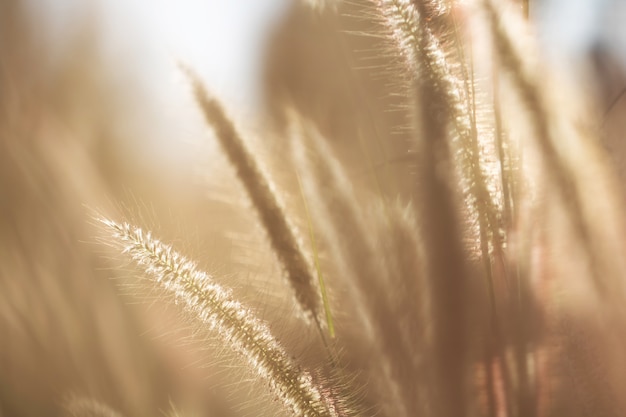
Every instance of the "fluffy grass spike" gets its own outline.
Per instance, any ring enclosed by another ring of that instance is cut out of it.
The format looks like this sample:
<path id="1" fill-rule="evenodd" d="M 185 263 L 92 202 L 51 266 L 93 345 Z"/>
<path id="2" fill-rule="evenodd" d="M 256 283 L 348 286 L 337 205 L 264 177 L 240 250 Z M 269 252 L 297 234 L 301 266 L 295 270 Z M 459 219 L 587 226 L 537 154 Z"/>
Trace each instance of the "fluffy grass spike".
<path id="1" fill-rule="evenodd" d="M 418 16 L 416 11 L 410 0 L 377 0 L 373 2 L 380 16 L 383 24 L 389 31 L 388 35 L 396 45 L 399 53 L 403 59 L 407 69 L 407 73 L 410 77 L 414 77 L 418 70 L 417 65 L 419 52 L 417 50 L 419 42 L 418 23 Z"/>
<path id="2" fill-rule="evenodd" d="M 331 396 L 331 390 L 326 387 L 319 387 L 313 381 L 312 375 L 294 364 L 272 335 L 267 325 L 256 317 L 252 312 L 232 297 L 231 292 L 215 283 L 210 275 L 197 269 L 195 264 L 178 253 L 169 246 L 152 237 L 150 233 L 127 223 L 118 223 L 105 219 L 100 219 L 101 223 L 109 229 L 113 237 L 113 243 L 121 248 L 157 285 L 173 295 L 175 301 L 211 330 L 218 334 L 225 346 L 230 347 L 244 357 L 251 369 L 268 383 L 270 390 L 293 416 L 322 417 L 337 417 L 347 415 L 337 409 L 341 402 Z"/>
<path id="3" fill-rule="evenodd" d="M 296 234 L 269 182 L 259 167 L 233 123 L 226 115 L 221 105 L 215 98 L 211 97 L 201 82 L 191 71 L 183 68 L 192 83 L 195 96 L 208 124 L 215 130 L 216 136 L 222 148 L 236 172 L 256 210 L 270 242 L 273 251 L 284 269 L 286 277 L 294 292 L 297 303 L 307 317 L 315 321 L 321 333 L 320 297 L 315 284 L 315 275 L 311 266 L 307 261 L 302 248 L 297 239 Z"/>

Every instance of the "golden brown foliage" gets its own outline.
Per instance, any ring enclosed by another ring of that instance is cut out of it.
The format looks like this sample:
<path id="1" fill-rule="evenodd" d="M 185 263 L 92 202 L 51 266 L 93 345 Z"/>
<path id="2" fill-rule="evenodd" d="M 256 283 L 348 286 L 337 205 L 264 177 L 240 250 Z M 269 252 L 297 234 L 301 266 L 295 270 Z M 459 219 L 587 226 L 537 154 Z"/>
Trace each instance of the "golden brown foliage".
<path id="1" fill-rule="evenodd" d="M 120 144 L 129 133 L 111 128 L 126 112 L 123 93 L 102 83 L 111 76 L 100 64 L 94 38 L 85 36 L 55 73 L 46 66 L 45 49 L 18 2 L 0 2 L 0 183 L 2 195 L 0 234 L 0 415 L 116 415 L 99 400 L 126 415 L 154 415 L 174 402 L 210 415 L 511 417 L 620 416 L 625 409 L 626 339 L 620 330 L 626 322 L 626 256 L 622 188 L 601 142 L 603 130 L 590 108 L 593 101 L 540 63 L 528 25 L 528 2 L 522 11 L 505 1 L 366 0 L 294 5 L 267 53 L 265 128 L 255 133 L 206 90 L 200 77 L 189 78 L 198 107 L 225 155 L 206 155 L 214 168 L 213 180 L 199 185 L 180 173 L 186 191 L 178 190 L 132 162 L 138 156 Z M 121 192 L 124 187 L 153 205 L 164 240 L 177 235 L 172 247 L 154 238 L 140 220 L 119 220 L 123 210 L 107 207 L 109 197 L 136 212 L 145 211 Z M 170 208 L 187 222 L 183 233 L 162 217 Z M 95 227 L 85 204 L 107 214 Z M 102 255 L 134 261 L 133 268 L 120 268 Z M 322 302 L 328 313 L 335 332 L 326 332 Z M 136 301 L 150 301 L 151 310 L 127 305 Z M 192 253 L 195 244 L 197 263 L 172 248 Z M 63 397 L 82 398 L 63 410 Z M 139 337 L 154 327 L 161 338 Z M 110 277 L 121 278 L 118 290 L 110 284 Z M 202 272 L 208 259 L 216 272 Z M 91 244 L 97 237 L 111 246 Z"/>

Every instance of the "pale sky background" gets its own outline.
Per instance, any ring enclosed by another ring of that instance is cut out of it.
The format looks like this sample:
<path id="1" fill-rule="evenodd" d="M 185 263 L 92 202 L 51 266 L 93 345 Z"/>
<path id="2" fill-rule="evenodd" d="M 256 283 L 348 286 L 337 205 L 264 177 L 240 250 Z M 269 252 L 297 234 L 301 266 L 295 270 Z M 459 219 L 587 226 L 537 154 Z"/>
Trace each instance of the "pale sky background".
<path id="1" fill-rule="evenodd" d="M 86 16 L 91 16 L 103 33 L 109 58 L 114 62 L 125 66 L 138 76 L 142 88 L 149 94 L 152 107 L 159 109 L 155 127 L 160 133 L 157 151 L 166 155 L 182 139 L 199 135 L 190 126 L 199 121 L 191 119 L 189 91 L 176 67 L 177 59 L 190 64 L 206 82 L 211 91 L 223 100 L 227 107 L 240 111 L 239 117 L 253 115 L 260 98 L 259 80 L 262 56 L 269 31 L 284 14 L 291 0 L 28 0 L 36 19 L 41 22 L 41 28 L 59 49 L 68 43 L 63 40 L 80 30 Z M 608 46 L 621 58 L 626 69 L 626 0 L 531 0 L 532 13 L 548 56 L 567 65 L 598 40 L 609 40 Z"/>
<path id="2" fill-rule="evenodd" d="M 576 59 L 596 42 L 604 42 L 606 47 L 617 57 L 621 60 L 622 65 L 626 68 L 626 1 L 622 0 L 549 0 L 535 1 L 531 0 L 531 4 L 536 3 L 533 15 L 538 27 L 539 33 L 547 52 L 559 59 Z"/>
<path id="3" fill-rule="evenodd" d="M 118 50 L 120 57 L 135 65 L 148 81 L 162 88 L 164 78 L 170 79 L 171 63 L 177 59 L 189 62 L 211 83 L 216 92 L 239 105 L 255 101 L 258 92 L 257 84 L 263 48 L 268 30 L 280 19 L 289 3 L 295 0 L 34 0 L 29 0 L 33 10 L 52 39 L 59 40 L 58 45 L 62 45 L 64 38 L 79 27 L 78 23 L 88 9 L 95 7 L 98 23 L 104 30 L 107 41 L 112 51 Z M 626 0 L 531 0 L 535 20 L 547 51 L 559 58 L 575 56 L 597 39 L 610 39 L 613 48 L 621 55 L 626 67 Z"/>
<path id="4" fill-rule="evenodd" d="M 138 123 L 149 124 L 149 133 L 141 132 L 133 137 L 135 143 L 128 143 L 145 162 L 156 157 L 160 161 L 186 164 L 189 156 L 198 150 L 186 142 L 206 140 L 206 128 L 193 101 L 189 86 L 176 65 L 179 61 L 189 65 L 205 82 L 210 91 L 218 97 L 228 109 L 237 109 L 237 118 L 251 120 L 260 101 L 260 77 L 263 51 L 271 29 L 285 13 L 290 0 L 26 0 L 39 27 L 54 48 L 60 52 L 70 44 L 67 40 L 84 29 L 84 22 L 95 27 L 100 34 L 106 57 L 112 68 L 128 75 L 136 82 L 128 88 L 145 96 L 140 110 L 133 115 Z"/>
<path id="5" fill-rule="evenodd" d="M 81 29 L 80 23 L 92 12 L 96 19 L 95 23 L 103 33 L 103 38 L 111 55 L 119 55 L 121 64 L 138 66 L 137 70 L 159 88 L 163 86 L 163 79 L 167 78 L 174 62 L 178 59 L 189 63 L 212 83 L 211 87 L 237 101 L 256 94 L 256 84 L 262 50 L 268 31 L 283 14 L 290 0 L 62 0 L 28 0 L 36 19 L 41 22 L 41 27 L 57 47 L 63 47 L 64 39 Z"/>

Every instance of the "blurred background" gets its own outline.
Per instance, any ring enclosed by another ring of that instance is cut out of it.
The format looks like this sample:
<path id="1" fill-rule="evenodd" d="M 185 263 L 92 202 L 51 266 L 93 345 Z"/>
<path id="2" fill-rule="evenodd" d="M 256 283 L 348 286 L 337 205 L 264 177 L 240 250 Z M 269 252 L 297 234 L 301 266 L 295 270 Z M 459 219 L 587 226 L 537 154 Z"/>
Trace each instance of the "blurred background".
<path id="1" fill-rule="evenodd" d="M 118 296 L 112 280 L 119 272 L 109 269 L 93 239 L 99 232 L 90 222 L 90 210 L 136 215 L 167 239 L 189 246 L 190 253 L 226 276 L 237 275 L 244 299 L 278 306 L 268 319 L 289 310 L 275 285 L 256 277 L 269 276 L 276 267 L 262 260 L 271 256 L 255 232 L 255 219 L 245 209 L 233 210 L 233 201 L 241 202 L 241 191 L 212 143 L 178 66 L 180 62 L 193 68 L 246 132 L 275 132 L 261 138 L 275 157 L 281 149 L 278 109 L 285 100 L 309 117 L 322 132 L 338 137 L 354 137 L 353 129 L 366 119 L 380 135 L 393 134 L 401 116 L 383 111 L 394 99 L 385 95 L 385 79 L 362 60 L 372 41 L 345 31 L 367 30 L 369 22 L 355 19 L 350 5 L 336 3 L 339 15 L 328 9 L 311 12 L 307 3 L 290 0 L 151 0 L 1 0 L 0 5 L 0 416 L 63 415 L 63 400 L 69 395 L 96 397 L 128 415 L 153 415 L 167 407 L 170 396 L 190 397 L 189 402 L 211 403 L 217 415 L 225 416 L 240 403 L 234 395 L 227 396 L 204 372 L 195 372 L 188 364 L 201 359 L 177 349 L 160 347 L 141 335 L 157 321 L 168 329 L 168 314 L 156 311 L 145 312 Z M 530 24 L 538 36 L 544 60 L 596 96 L 598 112 L 604 115 L 604 140 L 622 176 L 625 165 L 626 99 L 620 100 L 626 81 L 626 4 L 620 0 L 531 0 Z M 373 163 L 383 163 L 404 152 L 402 140 L 395 140 Z M 392 194 L 411 182 L 392 181 L 386 188 Z M 350 161 L 350 147 L 337 142 L 338 152 Z M 291 322 L 282 323 L 279 332 L 289 333 Z M 393 178 L 404 178 L 400 163 Z M 358 97 L 352 82 L 360 86 Z M 371 103 L 367 112 L 360 104 Z"/>
<path id="2" fill-rule="evenodd" d="M 142 149 L 142 162 L 153 157 L 167 165 L 188 157 L 189 147 L 183 143 L 197 141 L 201 129 L 200 122 L 189 109 L 190 101 L 185 81 L 178 70 L 179 62 L 192 66 L 207 83 L 210 89 L 251 126 L 264 117 L 268 106 L 268 81 L 280 76 L 280 83 L 289 84 L 288 78 L 310 66 L 319 69 L 318 60 L 337 60 L 330 48 L 310 47 L 315 42 L 328 46 L 323 39 L 340 35 L 319 33 L 336 31 L 339 25 L 321 12 L 317 22 L 311 22 L 309 15 L 298 10 L 307 7 L 307 1 L 277 0 L 219 2 L 210 0 L 146 1 L 11 0 L 6 4 L 18 4 L 31 36 L 43 53 L 37 58 L 43 63 L 27 71 L 61 71 L 61 66 L 71 57 L 88 62 L 90 58 L 78 56 L 77 43 L 81 42 L 99 62 L 94 64 L 109 75 L 100 79 L 101 84 L 112 83 L 127 95 L 123 100 L 129 108 L 124 123 L 150 126 L 150 135 L 133 135 L 126 146 Z M 530 0 L 530 16 L 545 60 L 568 76 L 576 77 L 582 88 L 596 89 L 603 106 L 608 109 L 626 85 L 623 74 L 626 67 L 626 29 L 620 24 L 626 17 L 626 6 L 620 0 Z M 8 58 L 7 50 L 17 47 L 20 40 L 5 35 L 3 42 L 3 58 Z M 351 6 L 340 6 L 346 20 L 351 12 Z M 316 83 L 301 76 L 298 82 Z M 617 109 L 610 114 L 620 114 L 618 102 Z M 326 78 L 322 70 L 318 78 Z M 281 65 L 287 69 L 276 70 Z"/>

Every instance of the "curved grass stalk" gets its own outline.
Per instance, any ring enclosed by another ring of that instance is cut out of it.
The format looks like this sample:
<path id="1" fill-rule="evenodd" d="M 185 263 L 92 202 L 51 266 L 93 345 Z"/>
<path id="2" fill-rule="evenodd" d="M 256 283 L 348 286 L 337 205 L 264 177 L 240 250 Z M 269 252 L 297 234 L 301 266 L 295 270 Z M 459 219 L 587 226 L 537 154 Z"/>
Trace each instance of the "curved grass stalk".
<path id="1" fill-rule="evenodd" d="M 230 291 L 213 282 L 211 276 L 197 269 L 195 264 L 178 253 L 170 246 L 161 242 L 139 228 L 125 222 L 119 223 L 106 219 L 99 220 L 112 234 L 114 245 L 118 246 L 153 280 L 154 284 L 164 289 L 173 296 L 175 302 L 180 305 L 211 330 L 216 332 L 225 344 L 244 357 L 250 367 L 260 377 L 266 380 L 271 391 L 294 416 L 327 417 L 336 417 L 348 415 L 339 411 L 340 401 L 332 396 L 330 389 L 316 385 L 311 375 L 294 364 L 280 345 L 272 335 L 267 325 L 259 319 L 248 309 L 232 297 Z"/>
<path id="2" fill-rule="evenodd" d="M 568 209 L 569 215 L 579 239 L 585 247 L 593 277 L 593 281 L 600 293 L 606 294 L 608 290 L 600 275 L 600 267 L 597 260 L 601 258 L 592 244 L 592 239 L 590 227 L 586 221 L 581 193 L 576 181 L 577 175 L 576 171 L 570 167 L 557 148 L 554 136 L 551 130 L 550 112 L 538 86 L 526 69 L 523 60 L 517 51 L 511 36 L 503 26 L 497 9 L 491 0 L 484 0 L 483 2 L 495 48 L 500 62 L 510 75 L 516 89 L 529 113 L 536 135 L 536 141 L 541 151 L 549 176 L 554 183 L 559 196 Z"/>
<path id="3" fill-rule="evenodd" d="M 476 123 L 476 109 L 473 79 L 468 78 L 456 23 L 449 15 L 447 4 L 441 1 L 413 2 L 406 0 L 389 0 L 378 2 L 403 55 L 412 57 L 415 61 L 409 68 L 416 68 L 418 99 L 422 106 L 421 122 L 424 155 L 442 155 L 440 163 L 447 159 L 454 159 L 454 142 L 450 136 L 445 122 L 450 119 L 461 141 L 459 150 L 462 157 L 460 163 L 469 178 L 469 191 L 475 201 L 480 233 L 480 248 L 488 284 L 493 319 L 497 321 L 496 317 L 491 256 L 489 252 L 489 240 L 494 240 L 494 245 L 501 247 L 497 234 L 498 222 L 497 210 L 487 189 L 485 176 L 481 171 L 481 164 Z M 453 227 L 455 214 L 454 204 L 446 190 L 447 186 L 436 172 L 436 167 L 428 161 L 424 164 L 425 190 L 432 203 L 424 206 L 424 230 L 432 230 L 428 247 L 430 260 L 444 257 L 446 249 L 441 238 L 442 234 L 452 243 L 460 232 Z M 456 268 L 433 263 L 435 275 L 442 276 L 435 281 L 451 280 L 447 284 L 434 286 L 435 306 L 451 305 L 462 300 L 462 295 L 454 293 L 462 283 L 453 275 L 462 276 L 463 257 L 461 247 L 450 251 L 455 254 Z M 463 385 L 449 382 L 462 378 L 464 366 L 461 359 L 454 366 L 443 365 L 452 358 L 441 355 L 440 370 L 448 375 L 441 380 L 439 389 L 452 391 L 453 401 L 463 400 Z M 449 320 L 440 324 L 441 328 L 455 328 L 458 334 L 444 331 L 439 335 L 440 350 L 447 349 L 443 346 L 453 339 L 463 344 L 461 316 L 462 308 L 456 310 L 456 314 L 450 314 L 453 308 L 437 309 L 441 318 L 448 316 Z M 461 407 L 449 407 L 443 399 L 441 413 L 454 415 L 463 412 Z M 460 66 L 462 78 L 456 75 L 452 68 L 455 64 Z M 458 62 L 453 62 L 450 55 L 455 45 Z M 437 224 L 431 219 L 441 217 L 438 227 L 430 227 Z M 499 324 L 491 327 L 498 333 Z"/>
<path id="4" fill-rule="evenodd" d="M 426 71 L 432 78 L 433 84 L 441 86 L 438 91 L 450 112 L 457 132 L 461 140 L 460 149 L 464 157 L 461 162 L 467 171 L 466 177 L 470 180 L 469 188 L 475 202 L 475 208 L 478 219 L 480 251 L 490 299 L 491 320 L 489 332 L 493 334 L 495 344 L 493 353 L 501 357 L 501 370 L 503 374 L 504 389 L 508 397 L 511 393 L 512 378 L 508 363 L 504 359 L 504 351 L 507 341 L 503 330 L 508 317 L 501 317 L 496 305 L 494 265 L 496 261 L 490 251 L 490 245 L 497 249 L 496 252 L 502 254 L 504 247 L 504 241 L 499 235 L 501 224 L 501 214 L 488 190 L 487 178 L 481 169 L 482 163 L 479 146 L 479 139 L 477 127 L 475 85 L 473 66 L 473 53 L 471 48 L 469 54 L 469 72 L 465 67 L 463 47 L 460 43 L 456 21 L 447 13 L 441 12 L 442 8 L 438 6 L 441 2 L 432 0 L 431 2 L 415 2 L 421 16 L 430 16 L 420 20 L 425 34 L 423 61 Z M 446 51 L 444 44 L 446 37 L 453 33 L 458 62 L 453 62 Z M 456 63 L 462 71 L 462 79 L 455 75 L 453 67 Z M 524 367 L 520 378 L 524 379 L 526 371 Z"/>
<path id="5" fill-rule="evenodd" d="M 456 132 L 463 142 L 464 153 L 468 154 L 463 163 L 469 167 L 472 191 L 476 200 L 482 207 L 478 207 L 479 214 L 485 218 L 481 221 L 483 230 L 498 228 L 497 211 L 487 189 L 484 174 L 480 171 L 478 141 L 476 126 L 475 104 L 473 88 L 473 79 L 469 81 L 464 62 L 453 63 L 441 39 L 454 34 L 455 51 L 460 61 L 464 59 L 457 26 L 452 17 L 445 16 L 447 7 L 443 2 L 431 2 L 432 4 L 419 6 L 410 0 L 381 0 L 376 3 L 386 26 L 390 29 L 391 34 L 403 56 L 407 57 L 407 66 L 414 75 L 420 74 L 435 85 L 443 105 L 454 124 Z M 453 70 L 454 64 L 459 65 L 464 76 L 462 80 Z M 436 13 L 437 16 L 425 18 L 426 13 Z"/>

